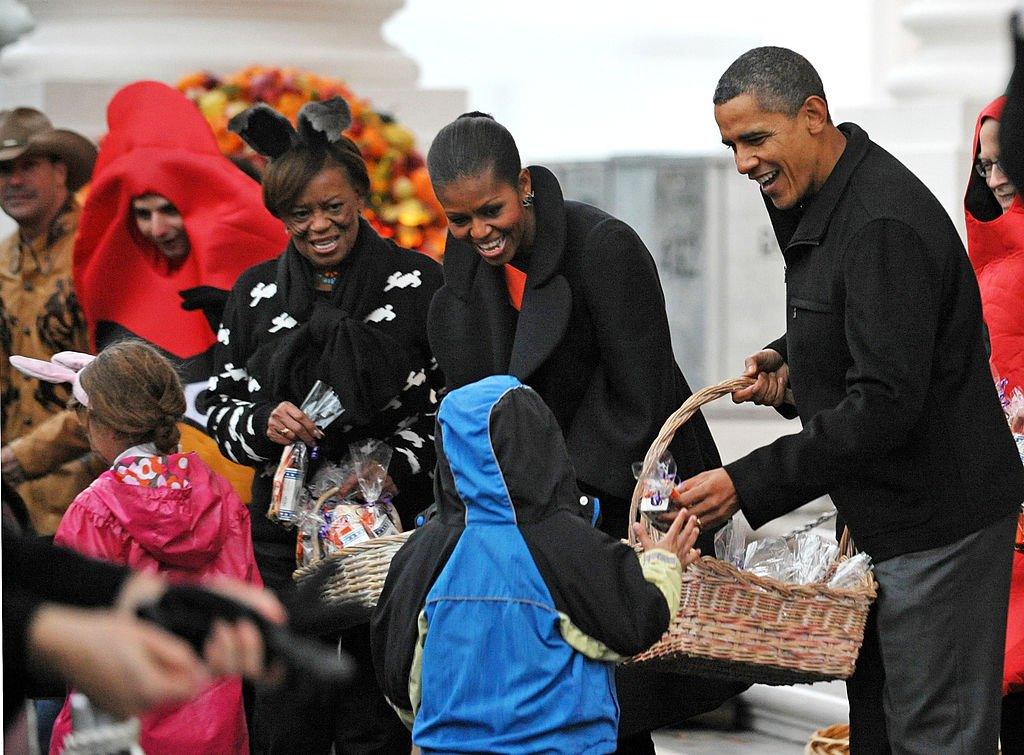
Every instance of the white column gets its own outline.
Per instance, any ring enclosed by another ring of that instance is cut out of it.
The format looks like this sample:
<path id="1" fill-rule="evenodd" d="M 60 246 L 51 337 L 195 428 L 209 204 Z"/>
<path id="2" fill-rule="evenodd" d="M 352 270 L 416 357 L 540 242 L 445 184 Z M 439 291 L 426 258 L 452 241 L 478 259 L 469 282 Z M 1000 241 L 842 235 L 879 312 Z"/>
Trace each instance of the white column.
<path id="1" fill-rule="evenodd" d="M 33 27 L 33 22 L 27 8 L 17 0 L 0 0 L 0 49 L 12 43 L 21 36 L 29 32 Z"/>
<path id="2" fill-rule="evenodd" d="M 172 83 L 184 74 L 202 68 L 221 75 L 249 65 L 294 66 L 346 81 L 358 96 L 369 99 L 376 109 L 388 112 L 415 131 L 421 143 L 426 144 L 438 128 L 464 109 L 466 97 L 462 90 L 423 90 L 418 87 L 419 69 L 414 61 L 383 39 L 380 26 L 404 4 L 404 0 L 132 0 L 75 0 L 71 2 L 24 0 L 36 22 L 36 30 L 4 49 L 0 57 L 0 108 L 23 103 L 44 109 L 53 121 L 96 137 L 104 131 L 105 104 L 116 89 L 131 81 L 146 77 Z"/>
<path id="3" fill-rule="evenodd" d="M 957 97 L 972 99 L 985 96 L 992 91 L 998 92 L 1008 80 L 1011 61 L 1011 42 L 1008 27 L 1008 18 L 1015 4 L 1012 0 L 917 0 L 906 4 L 901 14 L 902 28 L 918 40 L 918 46 L 907 59 L 893 69 L 887 79 L 888 90 L 901 102 L 916 102 L 929 99 Z"/>
<path id="4" fill-rule="evenodd" d="M 964 224 L 962 201 L 970 168 L 969 152 L 976 116 L 983 105 L 1004 91 L 1012 65 L 1009 17 L 1015 4 L 1013 0 L 900 0 L 876 0 L 875 10 L 878 45 L 875 73 L 879 88 L 879 101 L 865 107 L 846 109 L 834 114 L 839 121 L 852 120 L 865 127 L 872 139 L 887 149 L 912 170 L 937 195 L 963 236 Z"/>

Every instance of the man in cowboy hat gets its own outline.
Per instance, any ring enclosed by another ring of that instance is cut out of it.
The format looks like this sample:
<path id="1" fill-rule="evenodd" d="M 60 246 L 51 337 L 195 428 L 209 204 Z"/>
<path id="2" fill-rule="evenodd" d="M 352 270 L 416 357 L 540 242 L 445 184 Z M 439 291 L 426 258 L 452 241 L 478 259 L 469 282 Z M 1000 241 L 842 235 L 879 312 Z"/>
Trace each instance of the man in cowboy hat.
<path id="1" fill-rule="evenodd" d="M 2 402 L 2 443 L 0 466 L 5 482 L 17 484 L 33 528 L 40 534 L 53 534 L 67 505 L 102 469 L 77 423 L 67 421 L 65 412 L 66 392 L 11 371 L 7 358 L 12 352 L 44 359 L 61 350 L 89 350 L 85 322 L 72 288 L 72 245 L 80 210 L 73 193 L 89 181 L 97 151 L 91 141 L 71 131 L 55 129 L 45 115 L 34 109 L 22 107 L 0 112 L 0 208 L 18 223 L 18 230 L 0 243 L 0 398 Z"/>

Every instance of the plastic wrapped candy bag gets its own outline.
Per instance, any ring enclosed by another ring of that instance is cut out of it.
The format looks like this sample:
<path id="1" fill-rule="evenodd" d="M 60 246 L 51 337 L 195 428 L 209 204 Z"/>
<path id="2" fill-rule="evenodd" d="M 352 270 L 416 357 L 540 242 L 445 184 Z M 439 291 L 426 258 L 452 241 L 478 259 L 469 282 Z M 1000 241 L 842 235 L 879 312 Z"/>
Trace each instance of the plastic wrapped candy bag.
<path id="1" fill-rule="evenodd" d="M 828 588 L 843 589 L 851 589 L 860 585 L 865 574 L 871 570 L 871 560 L 869 555 L 862 552 L 839 564 L 828 584 Z"/>
<path id="2" fill-rule="evenodd" d="M 318 379 L 304 400 L 300 408 L 319 429 L 323 430 L 344 413 L 344 409 L 338 396 L 333 389 Z"/>
<path id="3" fill-rule="evenodd" d="M 322 462 L 320 466 L 307 484 L 307 488 L 313 501 L 318 500 L 332 489 L 341 488 L 353 474 L 353 470 L 350 460 L 346 459 L 340 463 L 331 461 Z"/>
<path id="4" fill-rule="evenodd" d="M 801 532 L 790 539 L 790 547 L 794 555 L 795 567 L 794 581 L 799 584 L 809 584 L 822 581 L 838 555 L 838 544 L 809 532 Z"/>
<path id="5" fill-rule="evenodd" d="M 375 503 L 381 496 L 387 477 L 388 467 L 394 450 L 382 441 L 371 439 L 361 443 L 350 444 L 352 463 L 359 487 L 365 502 L 369 504 Z"/>
<path id="6" fill-rule="evenodd" d="M 738 514 L 732 517 L 728 523 L 715 534 L 714 542 L 716 559 L 728 563 L 740 569 L 744 568 L 744 563 L 748 537 L 751 530 L 744 517 Z"/>
<path id="7" fill-rule="evenodd" d="M 389 498 L 381 496 L 388 478 L 387 472 L 394 450 L 384 442 L 372 439 L 361 443 L 350 445 L 352 465 L 364 503 L 361 514 L 364 527 L 371 537 L 381 537 L 400 533 L 402 531 L 398 514 Z"/>
<path id="8" fill-rule="evenodd" d="M 344 502 L 333 507 L 326 515 L 327 523 L 323 539 L 325 555 L 331 555 L 347 547 L 370 540 L 371 536 L 363 525 L 359 504 Z"/>
<path id="9" fill-rule="evenodd" d="M 747 547 L 743 569 L 755 575 L 776 579 L 785 582 L 795 582 L 797 570 L 795 558 L 785 539 L 781 537 L 769 537 L 750 543 Z"/>
<path id="10" fill-rule="evenodd" d="M 668 529 L 669 524 L 658 521 L 659 514 L 669 511 L 671 493 L 678 481 L 676 464 L 670 452 L 665 451 L 653 469 L 649 474 L 643 475 L 643 462 L 636 462 L 631 465 L 634 478 L 640 480 L 643 486 L 643 494 L 639 507 L 640 512 L 658 529 L 664 531 Z"/>
<path id="11" fill-rule="evenodd" d="M 280 461 L 273 477 L 271 502 L 266 516 L 273 521 L 289 526 L 293 525 L 303 493 L 304 483 L 309 464 L 309 454 L 305 443 L 297 442 L 284 447 Z"/>
<path id="12" fill-rule="evenodd" d="M 309 466 L 310 452 L 304 443 L 297 442 L 285 446 L 273 477 L 271 501 L 266 515 L 270 520 L 289 526 L 294 526 L 304 489 Z M 344 409 L 336 392 L 319 379 L 313 386 L 299 408 L 322 430 L 343 414 Z"/>

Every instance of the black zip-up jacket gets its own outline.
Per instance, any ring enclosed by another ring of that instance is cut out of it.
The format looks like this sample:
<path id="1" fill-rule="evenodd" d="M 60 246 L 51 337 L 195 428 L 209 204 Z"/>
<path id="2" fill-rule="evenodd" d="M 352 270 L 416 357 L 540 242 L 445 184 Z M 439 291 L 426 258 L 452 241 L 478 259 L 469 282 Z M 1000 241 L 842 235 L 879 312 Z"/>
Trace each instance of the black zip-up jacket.
<path id="1" fill-rule="evenodd" d="M 951 543 L 1013 512 L 1024 498 L 1024 472 L 997 397 L 987 360 L 978 286 L 960 238 L 941 204 L 907 168 L 877 145 L 855 123 L 838 126 L 847 139 L 845 151 L 821 189 L 804 207 L 781 211 L 766 203 L 786 263 L 787 331 L 771 345 L 785 357 L 803 431 L 782 438 L 727 466 L 748 520 L 754 528 L 828 492 L 859 547 L 878 561 Z"/>

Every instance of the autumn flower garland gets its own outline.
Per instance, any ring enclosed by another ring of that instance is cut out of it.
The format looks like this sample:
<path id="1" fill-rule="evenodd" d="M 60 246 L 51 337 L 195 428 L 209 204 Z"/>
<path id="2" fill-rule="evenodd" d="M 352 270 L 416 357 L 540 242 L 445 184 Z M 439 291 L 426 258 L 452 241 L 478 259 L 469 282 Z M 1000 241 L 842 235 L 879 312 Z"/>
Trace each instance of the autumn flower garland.
<path id="1" fill-rule="evenodd" d="M 227 128 L 228 120 L 254 103 L 263 101 L 294 121 L 300 108 L 308 101 L 340 96 L 349 102 L 354 121 L 346 134 L 359 146 L 367 165 L 372 189 L 364 216 L 382 236 L 393 239 L 402 246 L 423 251 L 438 260 L 442 258 L 446 234 L 445 216 L 432 190 L 422 155 L 416 149 L 413 133 L 388 116 L 374 111 L 365 100 L 359 98 L 342 82 L 297 69 L 252 66 L 220 78 L 206 72 L 191 73 L 177 82 L 177 88 L 195 103 L 210 124 L 222 152 L 229 157 L 243 157 L 261 165 L 264 161 Z"/>

